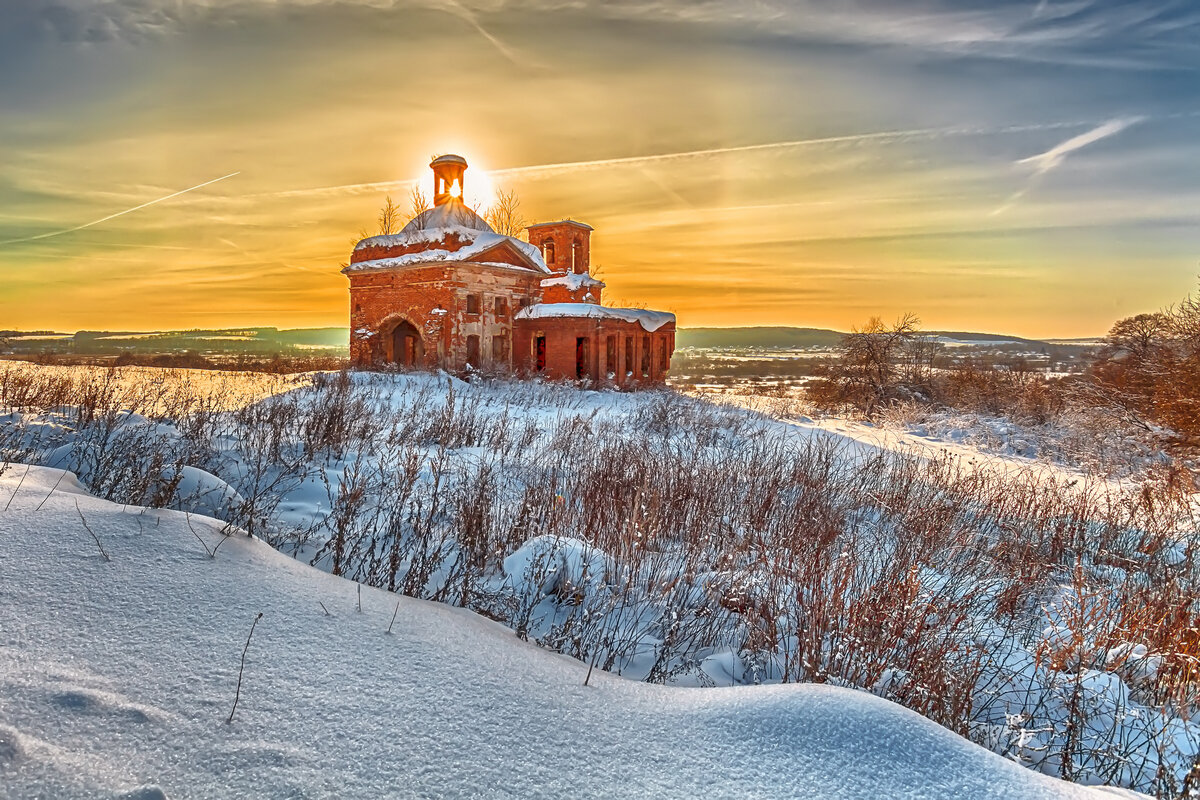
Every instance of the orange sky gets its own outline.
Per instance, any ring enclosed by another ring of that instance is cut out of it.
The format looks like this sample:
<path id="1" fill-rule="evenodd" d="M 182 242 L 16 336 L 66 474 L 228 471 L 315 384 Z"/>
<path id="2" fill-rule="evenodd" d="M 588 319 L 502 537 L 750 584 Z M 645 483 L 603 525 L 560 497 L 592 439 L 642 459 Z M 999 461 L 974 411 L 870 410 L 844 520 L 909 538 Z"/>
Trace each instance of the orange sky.
<path id="1" fill-rule="evenodd" d="M 927 327 L 1066 337 L 1100 335 L 1115 319 L 1176 301 L 1194 287 L 1200 236 L 1195 82 L 1170 82 L 1134 59 L 1147 49 L 1132 41 L 1125 61 L 1090 56 L 1058 18 L 1029 28 L 1027 7 L 999 5 L 968 18 L 951 10 L 911 19 L 887 4 L 813 5 L 797 19 L 785 4 L 763 19 L 747 4 L 666 2 L 654 7 L 520 3 L 273 3 L 226 0 L 153 13 L 67 3 L 80 18 L 19 17 L 0 41 L 0 70 L 19 79 L 0 89 L 0 328 L 139 329 L 265 325 L 298 327 L 346 324 L 346 280 L 337 271 L 388 192 L 402 204 L 433 153 L 459 152 L 468 158 L 467 196 L 489 185 L 517 191 L 529 221 L 573 217 L 595 226 L 592 260 L 608 285 L 605 299 L 675 311 L 682 326 L 794 325 L 845 329 L 872 316 L 917 312 Z"/>

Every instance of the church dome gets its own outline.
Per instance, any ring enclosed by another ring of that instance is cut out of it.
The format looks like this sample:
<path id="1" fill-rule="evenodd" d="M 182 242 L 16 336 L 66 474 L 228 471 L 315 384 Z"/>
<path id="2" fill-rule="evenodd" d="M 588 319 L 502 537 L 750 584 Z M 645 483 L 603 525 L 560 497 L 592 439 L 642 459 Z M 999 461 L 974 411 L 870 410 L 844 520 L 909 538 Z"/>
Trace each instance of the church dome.
<path id="1" fill-rule="evenodd" d="M 474 211 L 459 200 L 451 199 L 418 214 L 401 231 L 401 235 L 410 234 L 425 230 L 457 227 L 486 232 L 494 233 L 493 228 Z"/>

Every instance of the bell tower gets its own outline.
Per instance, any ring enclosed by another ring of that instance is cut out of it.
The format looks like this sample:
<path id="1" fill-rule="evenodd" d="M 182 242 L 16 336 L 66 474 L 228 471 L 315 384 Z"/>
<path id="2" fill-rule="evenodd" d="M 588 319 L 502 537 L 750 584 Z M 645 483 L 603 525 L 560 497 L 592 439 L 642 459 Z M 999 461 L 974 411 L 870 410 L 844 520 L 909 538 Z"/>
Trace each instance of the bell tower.
<path id="1" fill-rule="evenodd" d="M 527 227 L 528 241 L 542 251 L 543 259 L 552 272 L 587 274 L 590 266 L 590 236 L 593 230 L 589 225 L 569 219 L 557 222 L 539 223 Z"/>
<path id="2" fill-rule="evenodd" d="M 454 200 L 462 201 L 464 194 L 463 184 L 465 171 L 468 165 L 465 159 L 459 155 L 447 154 L 435 158 L 430 165 L 434 173 L 434 205 L 439 206 Z"/>

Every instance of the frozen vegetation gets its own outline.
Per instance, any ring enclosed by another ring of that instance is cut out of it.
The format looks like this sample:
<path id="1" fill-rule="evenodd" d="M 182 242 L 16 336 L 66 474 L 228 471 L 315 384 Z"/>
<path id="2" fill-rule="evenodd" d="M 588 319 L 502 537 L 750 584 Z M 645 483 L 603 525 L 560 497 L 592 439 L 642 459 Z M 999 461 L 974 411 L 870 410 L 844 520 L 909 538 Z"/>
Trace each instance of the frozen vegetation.
<path id="1" fill-rule="evenodd" d="M 268 793 L 285 794 L 288 779 L 319 793 L 380 791 L 378 781 L 412 780 L 412 793 L 474 790 L 601 794 L 643 779 L 651 792 L 838 796 L 1071 796 L 1071 788 L 1004 765 L 1005 760 L 1075 782 L 1126 787 L 1167 798 L 1181 794 L 1197 753 L 1194 520 L 1189 496 L 1151 470 L 1113 480 L 1011 449 L 1004 458 L 986 458 L 963 436 L 943 447 L 934 429 L 889 436 L 658 392 L 623 394 L 505 381 L 467 383 L 442 375 L 318 374 L 297 381 L 161 371 L 50 370 L 14 365 L 0 370 L 2 503 L 4 587 L 4 680 L 0 748 L 26 784 L 92 779 L 61 764 L 92 761 L 96 786 L 133 785 L 176 770 L 186 788 L 204 757 L 225 763 L 231 780 L 261 780 Z M 221 728 L 245 635 L 260 610 L 263 641 L 237 724 Z M 125 767 L 110 741 L 93 757 L 54 743 L 62 733 L 82 751 L 123 719 L 128 705 L 150 721 L 131 735 L 140 759 Z M 353 583 L 470 609 L 500 626 L 452 609 L 402 601 L 394 639 L 381 633 L 396 606 L 390 595 L 364 588 L 362 616 L 355 609 Z M 172 742 L 199 740 L 207 755 L 172 755 Z M 898 703 L 966 738 L 957 738 L 869 695 Z M 155 726 L 173 728 L 160 752 L 146 751 Z M 54 711 L 58 695 L 85 697 L 78 710 Z M 572 662 L 525 647 L 518 638 L 572 657 Z M 295 558 L 276 557 L 246 533 Z"/>
<path id="2" fill-rule="evenodd" d="M 18 467 L 0 479 L 0 497 L 16 496 L 0 515 L 0 797 L 10 798 L 423 797 L 686 797 L 1088 798 L 1099 794 L 1026 771 L 889 702 L 832 686 L 741 687 L 694 691 L 623 680 L 517 640 L 508 629 L 464 610 L 388 594 L 307 567 L 246 536 L 223 537 L 220 523 L 175 512 L 117 505 L 90 495 L 75 479 L 55 469 Z"/>

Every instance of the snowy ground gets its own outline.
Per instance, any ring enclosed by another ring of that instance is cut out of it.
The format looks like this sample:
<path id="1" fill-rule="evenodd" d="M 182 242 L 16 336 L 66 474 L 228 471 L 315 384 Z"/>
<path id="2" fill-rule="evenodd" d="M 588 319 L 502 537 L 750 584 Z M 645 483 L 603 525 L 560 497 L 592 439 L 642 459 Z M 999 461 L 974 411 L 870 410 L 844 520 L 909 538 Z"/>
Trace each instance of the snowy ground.
<path id="1" fill-rule="evenodd" d="M 1017 762 L 1056 776 L 1068 752 L 1077 781 L 1152 788 L 1183 779 L 1200 744 L 1200 725 L 1159 708 L 1153 672 L 1171 652 L 1145 648 L 1133 633 L 1070 618 L 1082 591 L 1120 609 L 1152 585 L 1188 580 L 1191 531 L 1128 529 L 1142 520 L 1105 511 L 1079 469 L 1004 445 L 982 453 L 979 438 L 932 426 L 922 431 L 807 418 L 765 406 L 766 416 L 658 392 L 621 394 L 539 384 L 452 380 L 444 375 L 263 376 L 159 370 L 40 370 L 35 379 L 82 381 L 54 404 L 14 400 L 0 420 L 0 447 L 12 461 L 69 469 L 93 492 L 120 503 L 184 508 L 254 530 L 295 561 L 195 521 L 203 546 L 172 511 L 112 516 L 114 562 L 102 563 L 72 504 L 64 518 L 48 472 L 14 463 L 0 479 L 19 493 L 0 524 L 14 530 L 0 549 L 0 673 L 38 687 L 40 666 L 8 669 L 34 642 L 61 637 L 62 661 L 83 631 L 126 630 L 102 658 L 127 672 L 91 668 L 102 680 L 43 670 L 65 686 L 60 710 L 44 686 L 21 731 L 20 757 L 32 766 L 38 738 L 63 746 L 49 720 L 121 718 L 126 700 L 79 699 L 76 691 L 111 692 L 188 721 L 189 737 L 241 746 L 228 727 L 207 726 L 230 700 L 238 656 L 255 609 L 266 612 L 250 659 L 275 659 L 274 700 L 256 736 L 264 756 L 246 771 L 297 774 L 293 764 L 320 763 L 304 786 L 363 786 L 348 795 L 378 791 L 330 768 L 325 747 L 375 754 L 389 741 L 420 737 L 431 691 L 450 692 L 469 713 L 471 685 L 486 713 L 477 732 L 439 734 L 437 740 L 465 737 L 459 767 L 434 766 L 430 778 L 470 794 L 454 777 L 492 737 L 512 738 L 492 715 L 534 714 L 540 738 L 511 745 L 544 759 L 521 767 L 509 794 L 528 795 L 537 776 L 570 772 L 547 792 L 591 794 L 614 788 L 643 751 L 660 760 L 645 778 L 663 794 L 692 794 L 712 775 L 719 794 L 805 794 L 770 771 L 743 778 L 739 769 L 764 765 L 759 744 L 784 763 L 806 764 L 807 750 L 873 747 L 881 734 L 848 733 L 840 740 L 821 714 L 844 703 L 859 713 L 901 716 L 861 725 L 926 725 L 871 697 L 820 688 L 753 686 L 811 680 L 842 683 L 918 707 Z M 396 606 L 395 596 L 364 588 L 364 614 L 353 613 L 349 585 L 307 565 L 471 609 L 509 625 L 404 599 L 393 636 L 375 639 Z M 162 754 L 138 772 L 111 751 L 97 766 L 96 786 L 125 787 L 156 780 L 188 759 Z M 1029 548 L 1063 543 L 1056 530 L 1095 531 L 1031 572 L 1003 571 L 1009 543 Z M 577 691 L 585 666 L 514 643 L 511 628 L 547 648 L 596 662 L 604 699 Z M 10 635 L 13 618 L 37 618 L 26 600 L 48 592 L 55 615 L 33 636 Z M 388 755 L 385 780 L 402 773 L 416 795 L 443 793 L 413 779 L 412 753 Z M 1048 657 L 1075 637 L 1090 649 L 1085 670 Z M 490 672 L 475 652 L 481 640 L 506 643 L 478 651 L 542 680 Z M 847 796 L 909 796 L 900 788 L 847 782 Z M 149 695 L 104 681 L 139 671 L 158 689 Z M 923 699 L 950 687 L 964 710 L 949 715 Z M 292 713 L 299 715 L 278 747 L 263 731 Z M 22 397 L 22 373 L 0 372 L 5 398 Z M 425 652 L 385 649 L 425 630 Z M 638 684 L 639 680 L 678 686 L 738 686 L 686 693 Z M 0 727 L 15 704 L 7 683 L 0 692 Z M 0 768 L 19 757 L 0 729 Z M 1014 595 L 1024 613 L 997 613 L 998 602 Z M 25 555 L 50 545 L 71 562 Z M 336 656 L 303 649 L 329 636 Z M 877 634 L 907 628 L 921 633 L 887 642 Z M 817 742 L 793 743 L 796 725 L 819 736 Z M 818 767 L 809 763 L 796 774 L 818 786 Z M 85 764 L 95 745 L 68 746 Z M 929 796 L 958 796 L 936 780 Z M 119 577 L 143 559 L 154 569 Z M 187 597 L 186 621 L 169 604 Z M 85 519 L 103 507 L 83 497 Z M 365 722 L 390 714 L 386 731 Z M 698 753 L 694 768 L 670 760 Z M 51 385 L 24 396 L 57 397 Z M 28 495 L 47 502 L 29 515 Z M 204 553 L 224 541 L 215 562 Z M 53 595 L 67 581 L 79 591 Z M 290 652 L 291 642 L 320 640 Z"/>
<path id="2" fill-rule="evenodd" d="M 92 497 L 72 478 L 52 469 L 16 467 L 0 480 L 0 519 L 0 797 L 67 797 L 433 797 L 630 796 L 941 798 L 1085 798 L 1119 794 L 1047 779 L 984 750 L 899 706 L 857 691 L 805 685 L 688 690 L 637 683 L 598 672 L 584 688 L 585 665 L 518 641 L 508 629 L 463 610 L 363 588 L 359 613 L 355 583 L 316 570 L 241 535 L 223 541 L 217 523 L 177 512 L 123 507 Z M 235 720 L 227 725 L 246 635 L 259 612 Z M 225 541 L 212 559 L 195 536 L 212 545 Z"/>

